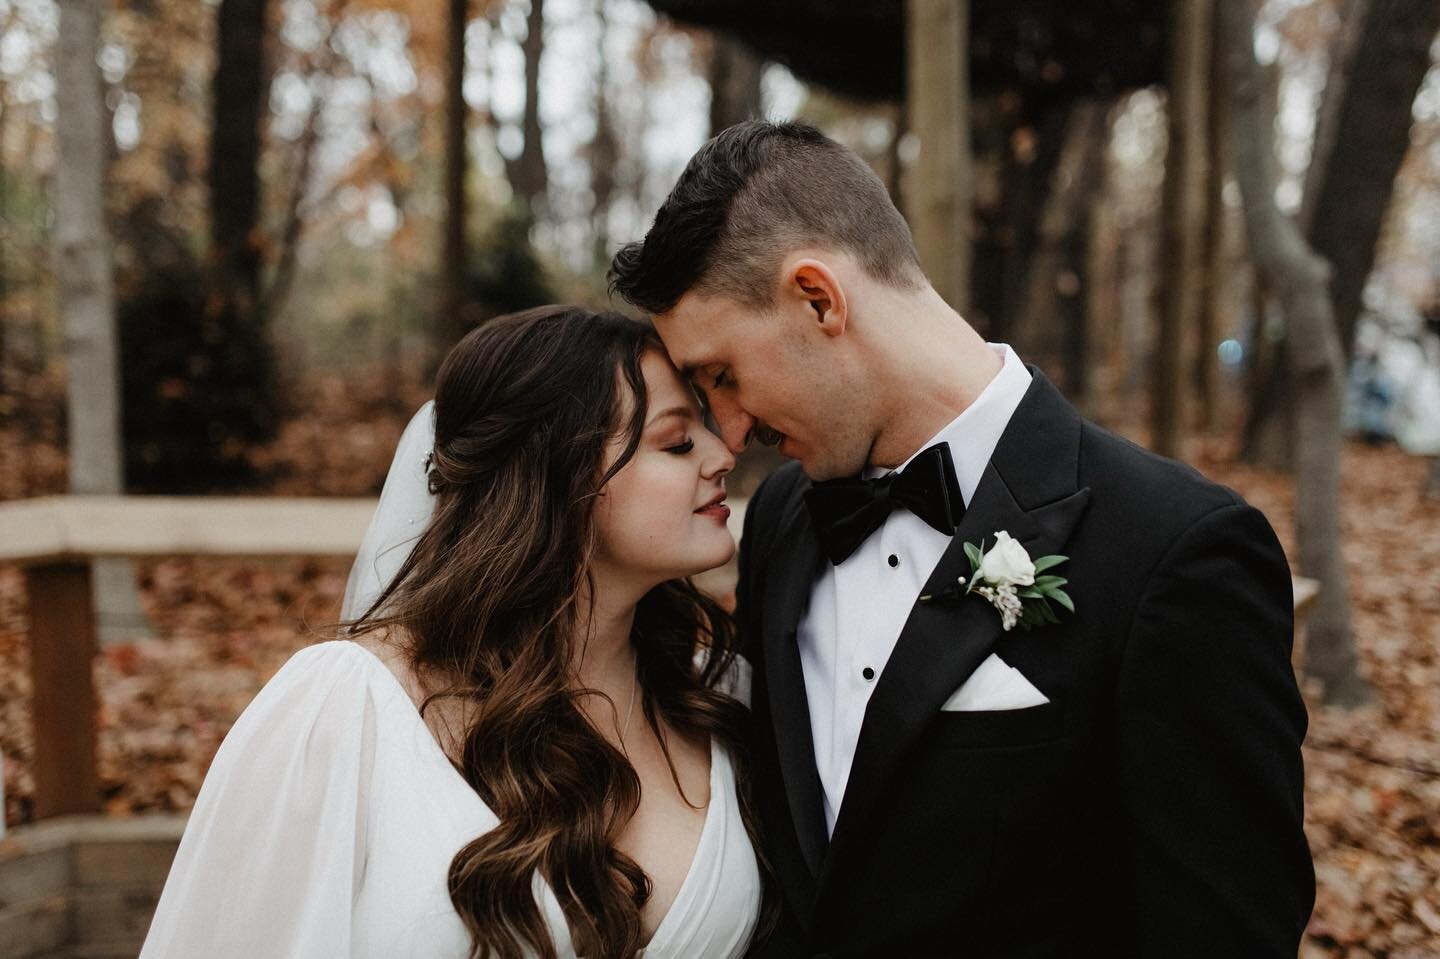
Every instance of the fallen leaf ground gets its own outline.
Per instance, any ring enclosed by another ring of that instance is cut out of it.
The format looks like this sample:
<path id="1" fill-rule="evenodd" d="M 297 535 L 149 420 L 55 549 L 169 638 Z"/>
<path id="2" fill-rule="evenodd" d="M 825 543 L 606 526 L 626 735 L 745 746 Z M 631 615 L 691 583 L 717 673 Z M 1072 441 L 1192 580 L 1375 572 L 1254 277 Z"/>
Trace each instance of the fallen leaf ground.
<path id="1" fill-rule="evenodd" d="M 1347 714 L 1329 709 L 1307 688 L 1312 721 L 1306 746 L 1307 830 L 1316 863 L 1319 894 L 1301 959 L 1440 958 L 1440 503 L 1420 496 L 1425 464 L 1392 448 L 1347 445 L 1344 463 L 1344 542 L 1363 668 L 1378 693 L 1378 705 Z M 143 600 L 157 638 L 104 648 L 96 667 L 100 696 L 100 768 L 107 811 L 117 815 L 189 808 L 217 746 L 245 704 L 296 648 L 327 638 L 342 595 L 349 562 L 341 560 L 247 561 L 179 558 L 138 563 Z M 377 490 L 418 391 L 400 403 L 376 402 L 360 380 L 320 377 L 307 384 L 299 415 L 268 448 L 257 454 L 265 491 L 294 495 L 364 495 Z M 24 582 L 17 568 L 0 566 L 0 750 L 4 750 L 5 820 L 12 826 L 31 819 L 31 736 Z M 65 457 L 56 443 L 57 418 L 43 414 L 0 424 L 0 500 L 63 490 Z M 1191 460 L 1208 475 L 1237 489 L 1267 514 L 1289 550 L 1293 544 L 1289 479 L 1232 462 L 1225 440 L 1199 443 Z"/>

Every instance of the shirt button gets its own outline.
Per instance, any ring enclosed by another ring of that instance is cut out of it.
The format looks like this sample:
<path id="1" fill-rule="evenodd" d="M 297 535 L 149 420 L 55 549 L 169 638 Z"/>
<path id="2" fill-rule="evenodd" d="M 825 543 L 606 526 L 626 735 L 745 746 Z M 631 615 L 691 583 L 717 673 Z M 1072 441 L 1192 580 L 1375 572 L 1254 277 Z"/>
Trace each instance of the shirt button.
<path id="1" fill-rule="evenodd" d="M 899 559 L 897 555 L 893 554 L 888 556 L 888 565 L 893 568 L 899 566 Z"/>
<path id="2" fill-rule="evenodd" d="M 869 681 L 873 680 L 875 676 L 875 672 L 873 668 L 867 666 L 862 669 L 862 675 L 865 680 Z"/>

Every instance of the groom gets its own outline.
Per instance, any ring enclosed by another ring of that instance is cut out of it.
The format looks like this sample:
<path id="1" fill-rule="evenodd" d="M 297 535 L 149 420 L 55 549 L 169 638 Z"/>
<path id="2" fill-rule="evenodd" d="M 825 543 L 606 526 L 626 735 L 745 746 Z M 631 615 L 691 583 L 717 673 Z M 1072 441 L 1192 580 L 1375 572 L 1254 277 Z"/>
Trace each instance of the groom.
<path id="1" fill-rule="evenodd" d="M 877 177 L 851 152 L 804 125 L 751 122 L 727 129 L 693 156 L 645 238 L 614 257 L 612 284 L 629 302 L 651 313 L 671 358 L 702 393 L 727 444 L 738 452 L 756 435 L 796 461 L 771 475 L 751 500 L 741 547 L 737 608 L 754 669 L 752 786 L 783 908 L 782 926 L 756 956 L 1293 959 L 1314 900 L 1314 877 L 1302 825 L 1302 742 L 1307 720 L 1290 665 L 1292 610 L 1287 560 L 1263 515 L 1186 466 L 1157 457 L 1082 419 L 1043 376 L 1006 346 L 987 343 L 935 293 L 921 272 L 908 228 Z M 1028 564 L 1046 554 L 1069 557 L 1041 575 L 1058 575 L 1074 610 L 1048 599 L 1054 623 L 1007 630 L 999 607 L 975 591 L 966 544 L 988 550 L 1012 538 L 980 571 L 991 588 L 1009 583 L 1030 617 L 1040 616 Z"/>

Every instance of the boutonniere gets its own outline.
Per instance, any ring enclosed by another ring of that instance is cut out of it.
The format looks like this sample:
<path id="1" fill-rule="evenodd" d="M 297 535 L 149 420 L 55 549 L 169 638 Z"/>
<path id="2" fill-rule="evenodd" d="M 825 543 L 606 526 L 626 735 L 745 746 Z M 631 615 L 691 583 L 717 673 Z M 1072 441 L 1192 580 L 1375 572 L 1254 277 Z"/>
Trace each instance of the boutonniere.
<path id="1" fill-rule="evenodd" d="M 937 594 L 920 596 L 920 601 L 960 600 L 974 593 L 986 599 L 1001 615 L 1003 630 L 1008 631 L 1017 625 L 1026 628 L 1060 622 L 1050 604 L 1051 600 L 1073 613 L 1075 609 L 1073 602 L 1062 588 L 1068 581 L 1058 575 L 1040 575 L 1069 559 L 1063 555 L 1048 555 L 1032 560 L 1023 546 L 1005 531 L 998 531 L 994 545 L 986 551 L 983 538 L 979 546 L 967 542 L 963 546 L 971 565 L 971 573 Z"/>

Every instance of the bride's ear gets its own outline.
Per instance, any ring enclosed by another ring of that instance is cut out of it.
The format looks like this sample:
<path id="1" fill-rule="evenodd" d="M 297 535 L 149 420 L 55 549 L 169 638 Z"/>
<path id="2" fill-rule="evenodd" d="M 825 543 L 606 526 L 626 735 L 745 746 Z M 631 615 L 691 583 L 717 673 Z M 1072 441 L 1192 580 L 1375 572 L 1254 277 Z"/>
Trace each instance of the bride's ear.
<path id="1" fill-rule="evenodd" d="M 788 299 L 807 311 L 822 333 L 832 337 L 843 334 L 848 322 L 848 305 L 845 293 L 835 273 L 821 260 L 805 257 L 788 264 L 784 277 L 785 292 Z"/>

